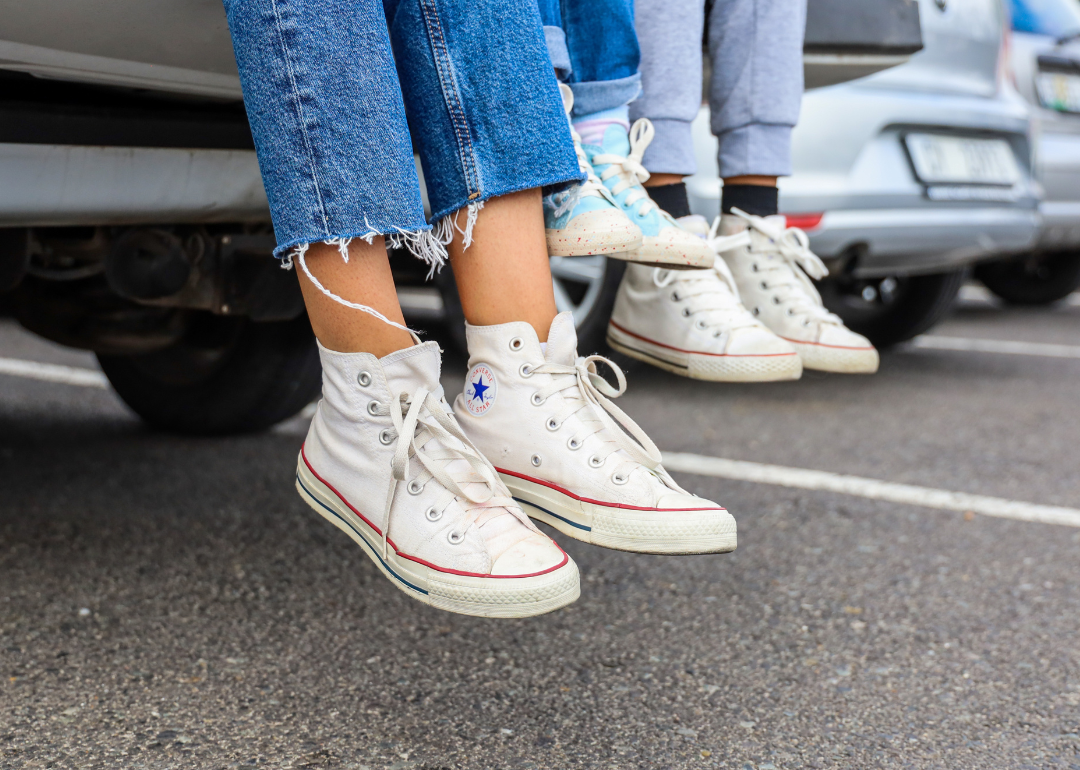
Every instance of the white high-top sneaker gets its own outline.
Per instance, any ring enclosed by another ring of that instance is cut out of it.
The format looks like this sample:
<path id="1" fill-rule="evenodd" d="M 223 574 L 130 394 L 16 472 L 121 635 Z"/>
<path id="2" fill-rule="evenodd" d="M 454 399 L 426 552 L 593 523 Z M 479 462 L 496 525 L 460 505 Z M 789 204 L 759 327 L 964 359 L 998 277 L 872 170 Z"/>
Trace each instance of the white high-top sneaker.
<path id="1" fill-rule="evenodd" d="M 607 342 L 614 350 L 679 375 L 701 380 L 724 382 L 759 382 L 799 379 L 803 365 L 794 348 L 769 330 L 741 304 L 735 282 L 723 260 L 717 258 L 712 270 L 674 271 L 628 265 L 618 291 L 607 332 Z M 679 221 L 689 232 L 696 232 L 704 224 L 703 238 L 711 236 L 710 242 L 715 248 L 730 249 L 749 244 L 751 236 L 746 232 L 725 238 L 716 237 L 702 217 L 687 217 Z"/>
<path id="2" fill-rule="evenodd" d="M 532 516 L 579 540 L 616 549 L 650 553 L 705 553 L 734 551 L 737 541 L 735 520 L 720 505 L 690 494 L 678 486 L 660 464 L 660 453 L 645 433 L 609 400 L 625 391 L 625 377 L 613 363 L 599 356 L 577 358 L 573 316 L 567 311 L 553 319 L 545 354 L 531 325 L 522 322 L 482 327 L 467 325 L 470 369 L 465 387 L 454 404 L 464 432 L 497 468 L 514 498 Z M 618 388 L 611 387 L 597 372 L 598 363 L 605 363 L 616 373 Z"/>
<path id="3" fill-rule="evenodd" d="M 719 250 L 735 280 L 744 305 L 771 330 L 794 346 L 802 360 L 803 368 L 840 373 L 875 373 L 879 363 L 878 352 L 866 338 L 846 328 L 840 318 L 824 308 L 821 297 L 809 278 L 820 279 L 828 274 L 826 267 L 809 248 L 806 234 L 797 228 L 787 228 L 783 215 L 759 217 L 736 210 L 734 214 L 721 215 L 720 236 L 725 237 L 749 231 L 750 244 Z"/>
<path id="4" fill-rule="evenodd" d="M 398 588 L 419 601 L 454 612 L 491 617 L 522 617 L 545 613 L 575 601 L 580 593 L 577 566 L 555 543 L 537 529 L 511 497 L 492 466 L 467 439 L 447 407 L 439 381 L 440 351 L 431 341 L 380 358 L 364 353 L 337 353 L 319 346 L 323 369 L 323 394 L 298 460 L 296 487 L 304 501 L 353 539 Z"/>

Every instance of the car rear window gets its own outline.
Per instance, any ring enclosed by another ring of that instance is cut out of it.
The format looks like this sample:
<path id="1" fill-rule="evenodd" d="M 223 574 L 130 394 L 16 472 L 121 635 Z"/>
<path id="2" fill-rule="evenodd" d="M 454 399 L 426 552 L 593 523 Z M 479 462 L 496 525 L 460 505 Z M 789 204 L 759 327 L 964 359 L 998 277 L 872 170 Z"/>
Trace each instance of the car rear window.
<path id="1" fill-rule="evenodd" d="M 1046 35 L 1058 38 L 1080 32 L 1080 2 L 1076 0 L 1009 0 L 1012 20 L 1012 30 L 1019 32 Z"/>

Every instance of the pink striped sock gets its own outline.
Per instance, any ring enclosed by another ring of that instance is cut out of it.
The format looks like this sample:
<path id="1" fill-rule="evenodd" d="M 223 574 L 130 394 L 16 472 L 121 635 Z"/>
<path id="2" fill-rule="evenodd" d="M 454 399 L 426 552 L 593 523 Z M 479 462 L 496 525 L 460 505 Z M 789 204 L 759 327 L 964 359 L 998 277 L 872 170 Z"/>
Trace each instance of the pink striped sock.
<path id="1" fill-rule="evenodd" d="M 620 125 L 627 133 L 630 129 L 628 106 L 624 106 L 582 116 L 572 121 L 574 128 L 580 136 L 583 144 L 602 145 L 604 134 L 608 127 L 614 125 Z"/>

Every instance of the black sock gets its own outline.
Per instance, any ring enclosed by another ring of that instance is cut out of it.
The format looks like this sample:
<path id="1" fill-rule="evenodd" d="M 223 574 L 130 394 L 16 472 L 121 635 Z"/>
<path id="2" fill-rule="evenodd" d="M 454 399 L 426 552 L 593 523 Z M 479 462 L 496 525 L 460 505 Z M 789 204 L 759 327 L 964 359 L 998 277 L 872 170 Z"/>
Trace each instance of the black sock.
<path id="1" fill-rule="evenodd" d="M 650 198 L 663 210 L 675 218 L 691 215 L 685 183 L 680 182 L 673 184 L 647 187 L 646 190 Z"/>
<path id="2" fill-rule="evenodd" d="M 723 213 L 730 214 L 732 208 L 738 208 L 748 214 L 760 216 L 774 215 L 778 213 L 778 188 L 771 186 L 732 184 L 725 184 L 722 188 L 721 204 Z"/>

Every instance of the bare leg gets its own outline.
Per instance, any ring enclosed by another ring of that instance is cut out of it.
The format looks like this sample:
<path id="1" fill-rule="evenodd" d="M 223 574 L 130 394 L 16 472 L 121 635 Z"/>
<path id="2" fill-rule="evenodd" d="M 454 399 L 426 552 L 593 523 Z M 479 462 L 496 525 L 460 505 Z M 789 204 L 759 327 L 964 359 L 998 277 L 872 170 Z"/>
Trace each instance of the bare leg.
<path id="1" fill-rule="evenodd" d="M 664 186 L 672 184 L 677 184 L 683 181 L 685 177 L 681 174 L 661 173 L 650 174 L 649 179 L 644 182 L 643 186 L 647 188 L 649 187 Z"/>
<path id="2" fill-rule="evenodd" d="M 496 325 L 516 321 L 525 321 L 532 325 L 541 341 L 545 341 L 551 323 L 557 313 L 547 253 L 540 189 L 532 189 L 489 199 L 479 213 L 472 234 L 473 240 L 468 249 L 463 249 L 461 233 L 455 233 L 454 241 L 447 247 L 466 319 L 472 324 L 482 326 Z M 460 210 L 459 214 L 463 219 L 466 212 Z"/>
<path id="3" fill-rule="evenodd" d="M 759 186 L 776 187 L 778 177 L 774 176 L 747 175 L 732 177 L 723 180 L 725 185 L 748 185 Z"/>
<path id="4" fill-rule="evenodd" d="M 318 243 L 312 243 L 305 256 L 308 268 L 324 287 L 346 300 L 371 307 L 391 320 L 404 325 L 383 238 L 378 236 L 370 245 L 358 238 L 349 245 L 349 263 L 344 262 L 337 246 Z M 413 340 L 407 332 L 392 326 L 369 314 L 340 304 L 318 290 L 297 264 L 296 268 L 310 319 L 315 335 L 326 348 L 339 352 L 368 352 L 380 358 L 393 352 L 413 345 Z"/>

